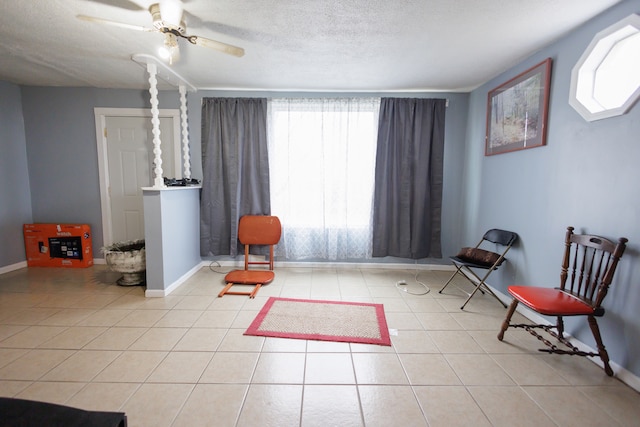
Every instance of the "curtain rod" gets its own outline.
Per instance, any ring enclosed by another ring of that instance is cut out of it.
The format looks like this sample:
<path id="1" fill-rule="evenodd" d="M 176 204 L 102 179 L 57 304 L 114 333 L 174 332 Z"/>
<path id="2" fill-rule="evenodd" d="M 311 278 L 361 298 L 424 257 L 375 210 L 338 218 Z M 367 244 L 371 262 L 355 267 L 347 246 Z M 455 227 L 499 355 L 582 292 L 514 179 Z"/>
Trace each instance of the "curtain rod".
<path id="1" fill-rule="evenodd" d="M 445 98 L 445 107 L 449 108 L 449 99 L 447 98 Z M 201 104 L 202 106 L 205 97 L 202 97 L 201 100 Z"/>

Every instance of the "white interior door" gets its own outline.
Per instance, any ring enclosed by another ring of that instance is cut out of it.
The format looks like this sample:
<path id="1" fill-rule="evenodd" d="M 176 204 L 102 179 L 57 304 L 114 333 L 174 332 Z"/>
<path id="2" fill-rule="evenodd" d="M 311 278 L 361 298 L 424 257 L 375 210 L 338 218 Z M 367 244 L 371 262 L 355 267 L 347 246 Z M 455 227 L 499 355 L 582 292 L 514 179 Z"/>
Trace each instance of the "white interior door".
<path id="1" fill-rule="evenodd" d="M 101 193 L 103 186 L 106 193 L 103 197 L 103 224 L 105 245 L 113 242 L 140 239 L 144 238 L 144 219 L 142 187 L 149 187 L 153 185 L 154 166 L 153 141 L 152 127 L 150 118 L 143 115 L 113 115 L 103 115 L 101 122 L 103 126 L 103 152 L 104 160 L 99 163 L 107 169 L 101 175 Z M 160 123 L 163 176 L 181 178 L 180 162 L 179 125 L 176 117 L 160 116 Z"/>

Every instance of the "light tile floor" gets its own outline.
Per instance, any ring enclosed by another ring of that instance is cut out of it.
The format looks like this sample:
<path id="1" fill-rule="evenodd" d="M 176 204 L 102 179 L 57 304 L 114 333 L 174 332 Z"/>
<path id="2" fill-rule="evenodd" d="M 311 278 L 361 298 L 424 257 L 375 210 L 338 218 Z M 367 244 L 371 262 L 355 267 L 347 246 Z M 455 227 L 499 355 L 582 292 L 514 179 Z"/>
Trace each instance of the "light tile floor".
<path id="1" fill-rule="evenodd" d="M 119 275 L 100 265 L 85 269 L 30 268 L 0 275 L 0 395 L 58 403 L 92 410 L 125 411 L 131 426 L 527 426 L 640 426 L 640 394 L 616 379 L 607 377 L 599 366 L 582 358 L 537 353 L 538 341 L 522 330 L 508 330 L 503 343 L 495 338 L 506 310 L 490 297 L 478 295 L 461 311 L 462 293 L 450 286 L 443 295 L 437 292 L 451 273 L 446 271 L 421 271 L 418 278 L 432 289 L 428 295 L 415 296 L 397 289 L 394 283 L 405 279 L 413 292 L 422 291 L 411 270 L 278 268 L 274 283 L 261 289 L 254 301 L 242 296 L 216 297 L 222 287 L 223 275 L 206 266 L 166 298 L 145 298 L 143 287 L 125 288 L 113 284 Z M 269 296 L 383 303 L 393 340 L 393 347 L 244 336 L 244 332 Z"/>

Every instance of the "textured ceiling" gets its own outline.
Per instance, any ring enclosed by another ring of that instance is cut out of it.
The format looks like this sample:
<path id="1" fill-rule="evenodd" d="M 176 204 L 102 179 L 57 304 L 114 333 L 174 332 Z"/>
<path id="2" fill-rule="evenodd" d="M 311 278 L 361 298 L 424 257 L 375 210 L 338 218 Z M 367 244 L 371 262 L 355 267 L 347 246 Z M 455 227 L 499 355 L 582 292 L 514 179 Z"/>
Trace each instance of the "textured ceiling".
<path id="1" fill-rule="evenodd" d="M 247 54 L 239 58 L 180 41 L 181 60 L 171 67 L 198 89 L 294 90 L 315 91 L 468 91 L 487 81 L 619 1 L 615 0 L 184 0 L 186 32 L 243 47 Z M 110 88 L 147 88 L 148 84 L 144 69 L 130 58 L 134 54 L 155 54 L 163 39 L 162 34 L 142 32 L 78 20 L 75 15 L 83 14 L 140 26 L 151 27 L 151 17 L 147 10 L 153 0 L 0 0 L 0 80 L 23 85 L 56 86 L 84 86 Z"/>

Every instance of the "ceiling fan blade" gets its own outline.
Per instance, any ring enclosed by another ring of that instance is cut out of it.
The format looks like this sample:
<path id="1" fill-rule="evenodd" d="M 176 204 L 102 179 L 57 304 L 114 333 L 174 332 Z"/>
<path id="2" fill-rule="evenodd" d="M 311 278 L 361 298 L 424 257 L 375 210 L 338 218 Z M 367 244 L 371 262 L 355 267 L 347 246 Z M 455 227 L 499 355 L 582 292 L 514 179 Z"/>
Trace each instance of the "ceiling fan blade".
<path id="1" fill-rule="evenodd" d="M 186 10 L 184 10 L 183 15 L 186 23 L 192 31 L 197 32 L 195 29 L 206 29 L 217 34 L 221 34 L 245 41 L 257 41 L 258 38 L 266 38 L 267 34 L 259 33 L 254 30 L 249 31 L 241 27 L 214 21 L 205 21 Z"/>
<path id="2" fill-rule="evenodd" d="M 197 36 L 190 36 L 186 38 L 193 44 L 217 50 L 222 52 L 228 54 L 239 57 L 242 57 L 245 53 L 243 48 L 238 47 L 217 41 Z"/>
<path id="3" fill-rule="evenodd" d="M 131 11 L 141 11 L 148 9 L 134 2 L 129 0 L 89 0 L 89 1 L 109 6 Z"/>
<path id="4" fill-rule="evenodd" d="M 76 17 L 81 20 L 103 24 L 134 30 L 140 31 L 151 32 L 156 31 L 155 29 L 134 25 L 104 19 L 100 18 L 83 15 L 77 15 Z"/>

